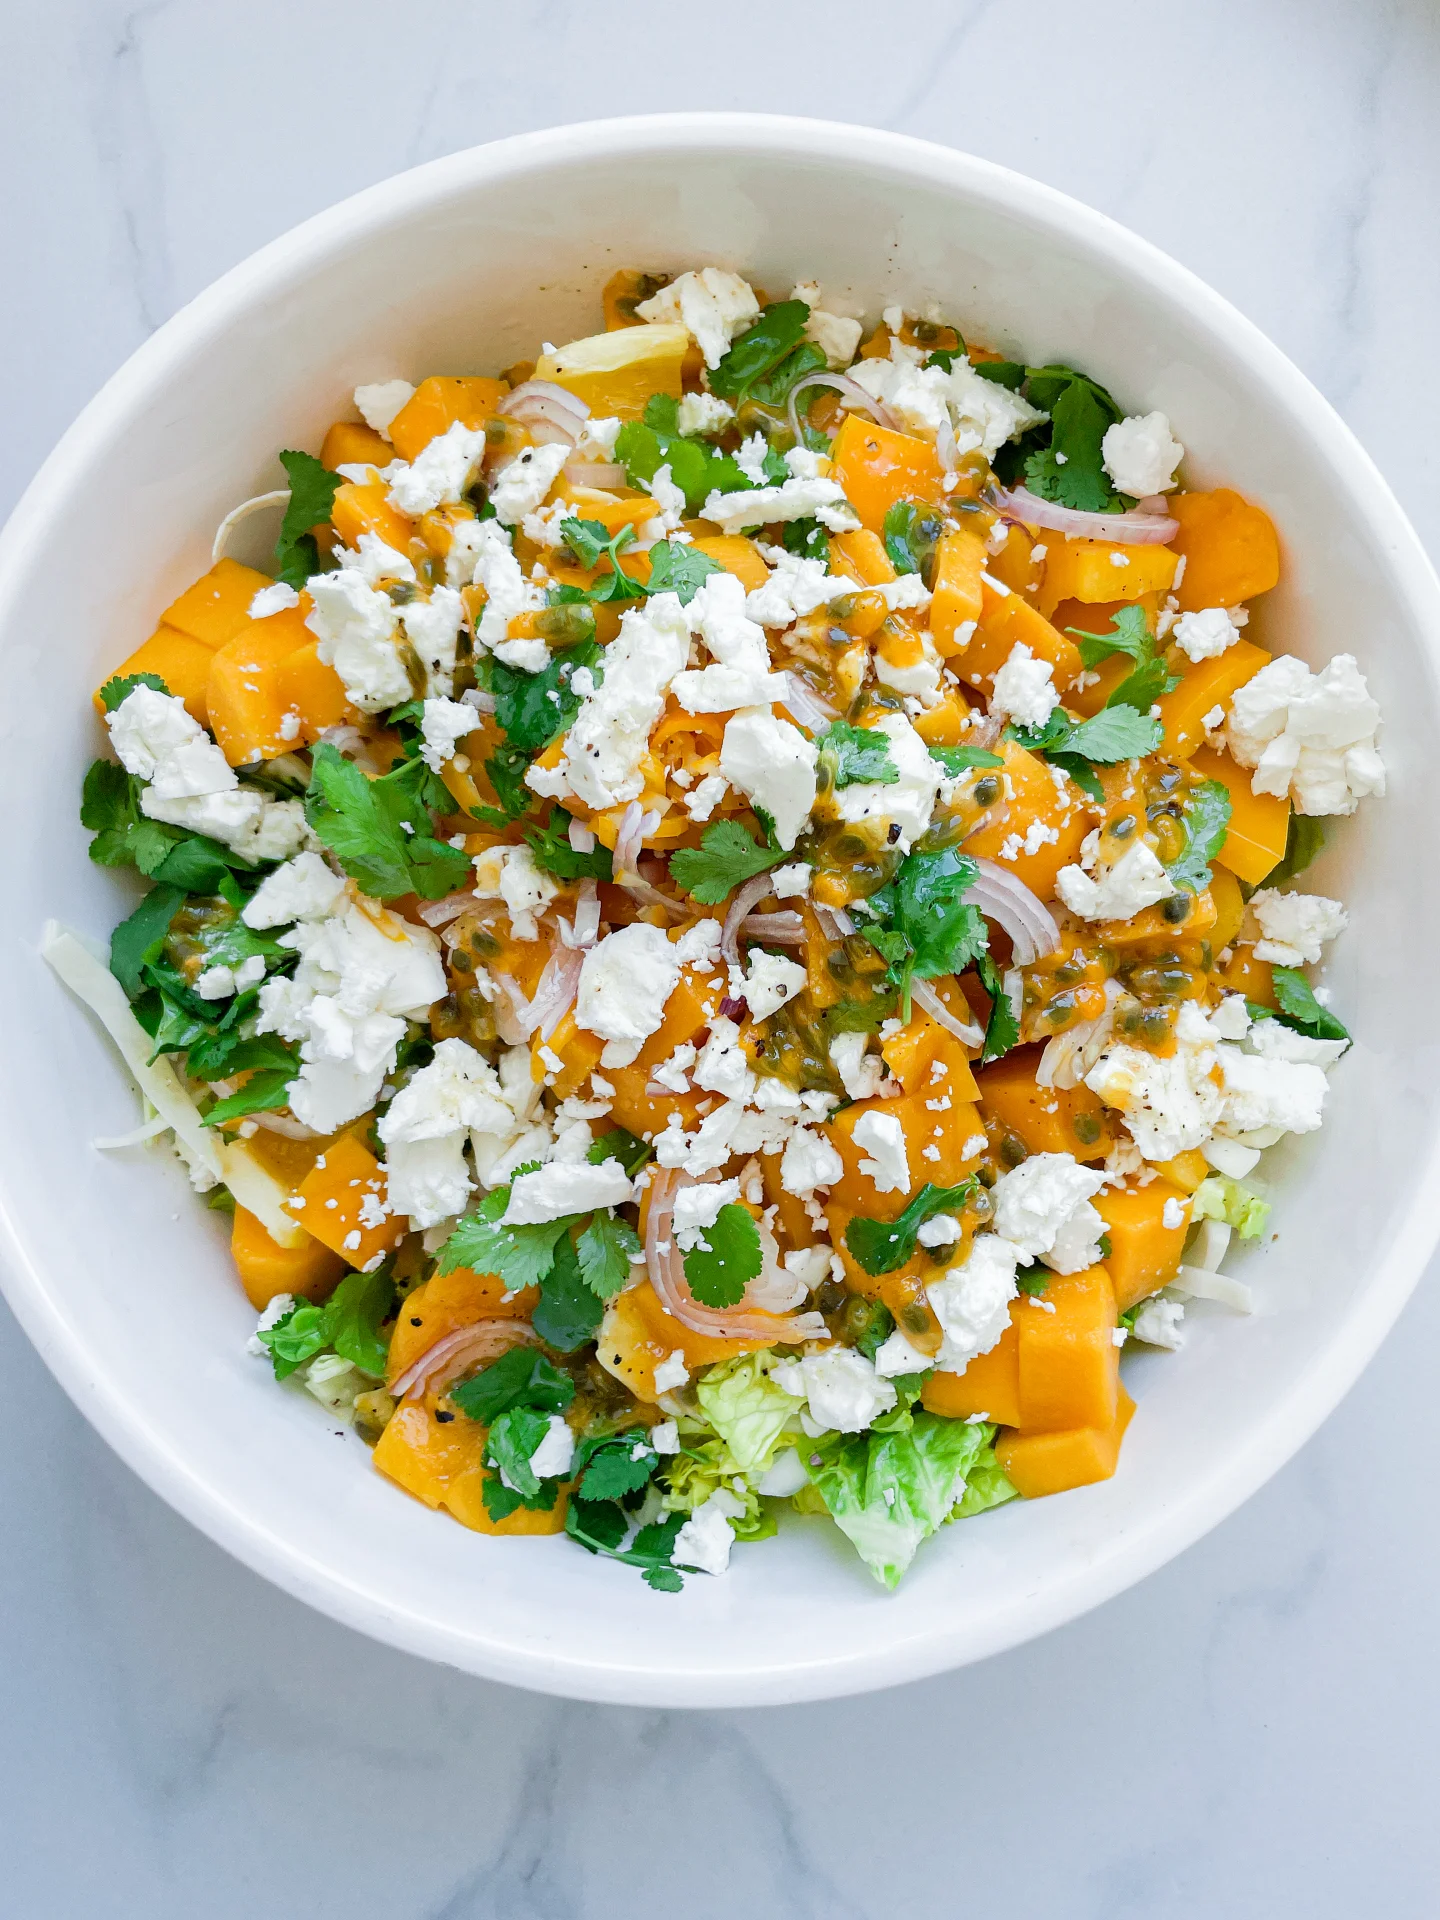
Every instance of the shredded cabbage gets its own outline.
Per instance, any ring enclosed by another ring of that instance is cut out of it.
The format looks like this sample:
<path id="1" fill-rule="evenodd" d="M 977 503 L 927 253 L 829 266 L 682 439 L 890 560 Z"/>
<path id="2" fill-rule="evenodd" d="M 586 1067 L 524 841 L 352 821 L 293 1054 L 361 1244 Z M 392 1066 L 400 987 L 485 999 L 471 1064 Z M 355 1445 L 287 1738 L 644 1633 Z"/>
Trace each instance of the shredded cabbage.
<path id="1" fill-rule="evenodd" d="M 1264 1232 L 1271 1206 L 1236 1179 L 1222 1174 L 1212 1174 L 1202 1181 L 1194 1193 L 1194 1219 L 1213 1218 L 1230 1226 L 1244 1239 L 1257 1238 Z"/>

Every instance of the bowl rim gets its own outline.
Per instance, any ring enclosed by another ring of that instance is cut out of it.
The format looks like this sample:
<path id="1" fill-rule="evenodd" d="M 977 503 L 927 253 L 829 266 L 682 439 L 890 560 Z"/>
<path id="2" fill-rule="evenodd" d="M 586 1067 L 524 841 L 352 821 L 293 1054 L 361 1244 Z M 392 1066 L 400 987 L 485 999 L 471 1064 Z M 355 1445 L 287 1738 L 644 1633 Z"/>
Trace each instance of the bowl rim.
<path id="1" fill-rule="evenodd" d="M 1084 1566 L 1041 1590 L 1003 1619 L 905 1638 L 803 1666 L 654 1670 L 545 1649 L 486 1644 L 483 1627 L 466 1635 L 389 1604 L 221 1496 L 165 1440 L 143 1405 L 130 1399 L 51 1298 L 12 1218 L 0 1171 L 0 1289 L 49 1369 L 92 1425 L 144 1483 L 240 1562 L 315 1609 L 378 1640 L 483 1677 L 567 1697 L 650 1706 L 781 1704 L 857 1693 L 914 1680 L 1006 1650 L 1058 1627 L 1149 1575 L 1228 1516 L 1295 1454 L 1354 1383 L 1399 1315 L 1440 1238 L 1440 1210 L 1429 1206 L 1426 1189 L 1440 1177 L 1439 1129 L 1394 1237 L 1320 1355 L 1258 1422 L 1245 1454 L 1197 1477 L 1184 1496 L 1118 1534 Z M 998 210 L 1052 228 L 1189 310 L 1199 326 L 1264 381 L 1278 403 L 1325 452 L 1390 570 L 1398 596 L 1434 663 L 1440 664 L 1440 582 L 1408 519 L 1367 452 L 1319 391 L 1262 331 L 1212 288 L 1149 241 L 1067 194 L 989 160 L 914 137 L 821 119 L 767 113 L 687 112 L 602 119 L 548 128 L 472 147 L 391 176 L 316 214 L 240 261 L 174 314 L 115 371 L 59 440 L 0 529 L 0 633 L 8 625 L 30 547 L 90 460 L 91 451 L 172 365 L 233 326 L 246 310 L 373 230 L 430 205 L 556 163 L 660 151 L 736 153 L 782 150 L 789 156 L 859 165 L 899 184 L 908 179 L 979 198 Z"/>

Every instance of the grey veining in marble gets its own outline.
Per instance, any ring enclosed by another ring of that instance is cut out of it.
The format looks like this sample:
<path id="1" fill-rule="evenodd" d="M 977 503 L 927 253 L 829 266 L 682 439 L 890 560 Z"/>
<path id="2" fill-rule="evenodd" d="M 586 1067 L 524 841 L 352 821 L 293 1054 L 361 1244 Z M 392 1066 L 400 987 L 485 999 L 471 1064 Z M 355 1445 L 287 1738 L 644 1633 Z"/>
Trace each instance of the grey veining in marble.
<path id="1" fill-rule="evenodd" d="M 273 1591 L 188 1528 L 108 1455 L 5 1316 L 4 1558 L 0 1558 L 0 1915 L 349 1920 L 586 1920 L 677 1909 L 693 1920 L 884 1920 L 901 1911 L 1056 1920 L 1229 1920 L 1436 1913 L 1440 1844 L 1434 1812 L 1440 1669 L 1434 1638 L 1437 1293 L 1423 1291 L 1358 1389 L 1296 1461 L 1230 1522 L 1141 1588 L 1036 1645 L 937 1681 L 855 1701 L 750 1713 L 665 1714 L 567 1705 L 460 1678 L 367 1643 Z M 1340 406 L 1435 550 L 1440 549 L 1440 383 L 1431 376 L 1440 306 L 1440 10 L 1420 0 L 1153 0 L 1151 5 L 945 0 L 910 17 L 841 0 L 824 9 L 739 0 L 724 8 L 466 0 L 255 0 L 243 10 L 194 0 L 5 0 L 6 111 L 0 118 L 0 255 L 7 264 L 0 371 L 0 509 L 8 509 L 67 421 L 145 334 L 228 265 L 304 216 L 390 172 L 488 137 L 594 115 L 685 106 L 792 110 L 879 124 L 964 146 L 1048 180 L 1128 222 L 1214 283 L 1276 339 Z"/>

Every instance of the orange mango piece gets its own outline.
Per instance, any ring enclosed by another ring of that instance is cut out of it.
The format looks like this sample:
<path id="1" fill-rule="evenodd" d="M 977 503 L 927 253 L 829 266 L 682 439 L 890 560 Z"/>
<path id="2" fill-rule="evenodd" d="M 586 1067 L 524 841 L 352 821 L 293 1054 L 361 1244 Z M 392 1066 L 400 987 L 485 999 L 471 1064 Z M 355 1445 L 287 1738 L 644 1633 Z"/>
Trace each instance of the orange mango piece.
<path id="1" fill-rule="evenodd" d="M 415 524 L 389 504 L 387 487 L 382 481 L 363 485 L 347 482 L 337 489 L 332 507 L 331 522 L 338 536 L 348 548 L 356 549 L 362 533 L 372 533 L 400 554 L 406 554 Z"/>
<path id="2" fill-rule="evenodd" d="M 695 1038 L 715 1017 L 725 992 L 719 976 L 705 975 L 688 966 L 681 970 L 677 984 L 666 1002 L 662 1023 L 645 1042 L 634 1063 L 647 1069 L 664 1061 L 678 1046 Z"/>
<path id="3" fill-rule="evenodd" d="M 1111 1250 L 1104 1260 L 1113 1285 L 1117 1310 L 1122 1313 L 1172 1280 L 1179 1267 L 1192 1213 L 1192 1203 L 1186 1191 L 1162 1178 L 1140 1187 L 1102 1190 L 1093 1203 L 1104 1219 Z M 1165 1225 L 1164 1210 L 1173 1201 L 1180 1212 L 1176 1225 Z"/>
<path id="4" fill-rule="evenodd" d="M 206 689 L 213 653 L 206 644 L 175 628 L 163 624 L 105 679 L 150 673 L 162 679 L 169 692 L 182 700 L 190 714 L 203 726 L 207 724 Z M 92 698 L 97 712 L 103 715 L 104 707 L 98 687 Z"/>
<path id="5" fill-rule="evenodd" d="M 376 1469 L 433 1509 L 443 1506 L 459 1521 L 476 1532 L 514 1537 L 556 1534 L 563 1530 L 569 1497 L 563 1486 L 551 1511 L 520 1508 L 499 1523 L 490 1518 L 483 1500 L 485 1427 L 460 1415 L 443 1424 L 427 1406 L 408 1400 L 395 1411 L 376 1445 L 373 1456 Z"/>
<path id="6" fill-rule="evenodd" d="M 997 1439 L 995 1449 L 1000 1466 L 1022 1497 L 1036 1498 L 1098 1482 L 1114 1475 L 1121 1443 L 1134 1411 L 1134 1403 L 1123 1386 L 1118 1387 L 1114 1417 L 1105 1427 L 1042 1432 L 1003 1432 Z"/>
<path id="7" fill-rule="evenodd" d="M 1078 647 L 1025 599 L 1018 594 L 982 581 L 982 603 L 978 626 L 970 639 L 951 656 L 954 667 L 963 679 L 978 687 L 990 684 L 1017 644 L 1024 644 L 1033 656 L 1051 662 L 1054 684 L 1064 692 L 1082 670 Z"/>
<path id="8" fill-rule="evenodd" d="M 251 1305 L 261 1312 L 276 1295 L 287 1293 L 311 1300 L 325 1299 L 346 1270 L 344 1261 L 314 1238 L 306 1236 L 297 1248 L 282 1248 L 256 1216 L 237 1204 L 232 1225 L 231 1250 L 243 1288 Z"/>
<path id="9" fill-rule="evenodd" d="M 461 1329 L 487 1319 L 527 1319 L 538 1301 L 539 1289 L 532 1287 L 510 1293 L 503 1279 L 461 1267 L 444 1274 L 437 1273 L 414 1290 L 401 1305 L 391 1339 L 387 1372 L 392 1381 L 441 1339 Z"/>
<path id="10" fill-rule="evenodd" d="M 1015 1049 L 978 1073 L 980 1110 L 1018 1137 L 1032 1153 L 1069 1153 L 1082 1162 L 1102 1160 L 1109 1150 L 1113 1132 L 1100 1099 L 1082 1084 L 1068 1089 L 1038 1086 L 1034 1076 L 1043 1047 L 1028 1046 Z"/>
<path id="11" fill-rule="evenodd" d="M 1160 545 L 1123 546 L 1100 539 L 1047 535 L 1044 579 L 1037 604 L 1047 616 L 1064 600 L 1072 599 L 1087 603 L 1136 602 L 1148 594 L 1169 592 L 1178 566 L 1178 554 Z"/>
<path id="12" fill-rule="evenodd" d="M 891 1075 L 899 1081 L 907 1094 L 923 1092 L 926 1098 L 936 1100 L 946 1097 L 974 1103 L 981 1095 L 969 1059 L 959 1040 L 924 1011 L 917 1012 L 904 1030 L 882 1044 L 881 1054 Z M 954 1007 L 958 1017 L 968 1018 L 967 1008 L 952 981 L 946 1004 Z M 930 982 L 938 988 L 944 983 Z"/>
<path id="13" fill-rule="evenodd" d="M 875 586 L 893 582 L 897 576 L 880 534 L 866 527 L 831 537 L 832 571 L 849 573 L 862 585 Z"/>
<path id="14" fill-rule="evenodd" d="M 1235 950 L 1234 957 L 1219 977 L 1227 989 L 1244 994 L 1249 999 L 1273 1009 L 1276 1005 L 1273 982 L 1273 970 L 1270 963 L 1255 959 L 1251 948 L 1243 947 Z"/>
<path id="15" fill-rule="evenodd" d="M 249 619 L 249 606 L 256 593 L 273 583 L 267 575 L 229 559 L 222 559 L 182 594 L 165 611 L 161 621 L 215 650 L 233 638 Z"/>
<path id="16" fill-rule="evenodd" d="M 1259 885 L 1284 856 L 1288 837 L 1291 807 L 1288 798 L 1255 794 L 1251 787 L 1251 770 L 1239 766 L 1230 756 L 1202 746 L 1192 755 L 1190 765 L 1202 778 L 1220 781 L 1230 793 L 1232 809 L 1227 835 L 1216 859 L 1246 884 Z"/>
<path id="17" fill-rule="evenodd" d="M 1003 1427 L 1023 1424 L 1019 1368 L 1019 1334 L 1013 1308 L 1011 1322 L 995 1347 L 971 1360 L 961 1373 L 935 1370 L 925 1375 L 921 1403 L 932 1412 L 952 1418 L 967 1418 L 978 1414 Z"/>
<path id="18" fill-rule="evenodd" d="M 930 611 L 930 629 L 938 651 L 945 658 L 964 650 L 969 636 L 963 630 L 979 620 L 982 609 L 982 573 L 986 568 L 985 542 L 977 532 L 965 528 L 943 535 L 936 548 L 933 595 Z"/>
<path id="19" fill-rule="evenodd" d="M 300 609 L 290 608 L 258 621 L 249 621 L 234 638 L 213 653 L 205 694 L 211 730 L 232 767 L 278 756 L 300 742 L 299 732 L 286 726 L 287 702 L 281 674 L 286 662 L 308 639 Z"/>
<path id="20" fill-rule="evenodd" d="M 853 413 L 847 415 L 833 444 L 831 477 L 840 483 L 865 528 L 881 535 L 887 511 L 900 500 L 937 501 L 943 494 L 942 469 L 932 443 L 916 436 L 895 432 Z"/>
<path id="21" fill-rule="evenodd" d="M 963 744 L 969 731 L 970 709 L 967 702 L 954 689 L 946 689 L 935 705 L 913 716 L 912 723 L 915 730 L 928 745 L 942 745 L 951 746 Z"/>
<path id="22" fill-rule="evenodd" d="M 1162 1179 L 1168 1181 L 1185 1193 L 1193 1193 L 1209 1174 L 1211 1170 L 1200 1150 L 1188 1150 L 1167 1161 L 1153 1163 Z"/>
<path id="23" fill-rule="evenodd" d="M 653 1405 L 659 1398 L 654 1382 L 655 1369 L 678 1349 L 690 1371 L 763 1348 L 765 1341 L 724 1340 L 695 1333 L 669 1314 L 646 1279 L 616 1295 L 607 1308 L 597 1341 L 597 1357 L 606 1370 L 629 1387 L 637 1398 Z"/>
<path id="24" fill-rule="evenodd" d="M 754 541 L 744 535 L 706 535 L 695 537 L 692 543 L 695 551 L 705 554 L 728 572 L 739 578 L 749 593 L 764 585 L 769 576 L 769 570 Z"/>
<path id="25" fill-rule="evenodd" d="M 333 423 L 325 435 L 320 454 L 321 464 L 331 472 L 337 472 L 342 465 L 372 465 L 383 470 L 395 457 L 395 449 L 385 438 L 363 423 L 343 421 Z"/>
<path id="26" fill-rule="evenodd" d="M 1052 897 L 1059 868 L 1078 860 L 1080 847 L 1093 822 L 1082 794 L 1071 782 L 1058 782 L 1049 765 L 1011 740 L 997 744 L 1013 794 L 1007 805 L 996 809 L 997 816 L 966 838 L 965 853 L 1000 862 L 1043 900 Z M 1040 842 L 1031 854 L 1023 850 L 1027 835 L 1036 822 L 1057 837 Z"/>
<path id="27" fill-rule="evenodd" d="M 543 355 L 536 363 L 535 377 L 553 382 L 586 401 L 597 417 L 640 418 L 649 397 L 657 392 L 680 398 L 690 343 L 688 331 L 677 323 L 651 322 L 582 338 Z"/>
<path id="28" fill-rule="evenodd" d="M 385 1202 L 388 1186 L 383 1168 L 362 1141 L 351 1132 L 338 1137 L 317 1160 L 286 1205 L 306 1231 L 341 1256 L 350 1267 L 360 1268 L 398 1243 L 406 1231 L 404 1220 L 387 1215 L 375 1226 L 364 1226 L 361 1215 L 372 1211 L 376 1201 Z"/>
<path id="29" fill-rule="evenodd" d="M 1025 1428 L 1052 1431 L 1073 1427 L 1109 1428 L 1114 1420 L 1119 1377 L 1119 1351 L 1113 1340 L 1117 1321 L 1115 1292 L 1106 1266 L 1099 1265 L 1071 1275 L 1050 1275 L 1043 1295 L 1016 1302 L 1013 1318 L 1018 1331 L 1020 1386 Z"/>
<path id="30" fill-rule="evenodd" d="M 949 1111 L 935 1112 L 926 1107 L 927 1098 L 938 1097 L 926 1089 L 898 1097 L 857 1102 L 839 1112 L 828 1124 L 829 1135 L 844 1164 L 844 1175 L 833 1191 L 835 1199 L 862 1215 L 881 1220 L 895 1219 L 911 1195 L 927 1182 L 942 1187 L 956 1184 L 977 1166 L 984 1150 L 983 1132 L 975 1106 L 967 1101 L 953 1101 Z M 855 1143 L 854 1131 L 863 1114 L 891 1115 L 900 1121 L 904 1134 L 910 1184 L 905 1192 L 881 1191 L 860 1163 L 873 1159 L 868 1149 Z"/>
<path id="31" fill-rule="evenodd" d="M 391 422 L 390 437 L 395 455 L 406 462 L 412 461 L 431 441 L 457 423 L 473 429 L 486 427 L 509 390 L 503 381 L 481 376 L 431 376 L 420 383 L 413 395 Z"/>
<path id="32" fill-rule="evenodd" d="M 1200 937 L 1210 934 L 1216 923 L 1217 915 L 1213 894 L 1208 889 L 1196 894 L 1179 893 L 1169 896 L 1164 904 L 1157 903 L 1142 910 L 1127 921 L 1101 922 L 1099 936 L 1107 946 L 1119 948 L 1140 945 L 1150 941 Z"/>
<path id="33" fill-rule="evenodd" d="M 310 640 L 290 653 L 281 663 L 276 674 L 276 690 L 283 714 L 295 713 L 299 721 L 298 743 L 313 744 L 326 729 L 340 723 L 350 709 L 343 682 L 336 671 L 319 658 L 318 641 Z"/>
<path id="34" fill-rule="evenodd" d="M 1280 571 L 1279 540 L 1273 523 L 1263 510 L 1229 488 L 1171 495 L 1168 510 L 1181 524 L 1173 546 L 1186 559 L 1186 567 L 1177 595 L 1181 611 L 1196 611 L 1211 607 L 1234 607 L 1277 585 Z"/>
<path id="35" fill-rule="evenodd" d="M 1181 673 L 1180 684 L 1158 700 L 1167 746 L 1176 757 L 1188 757 L 1204 740 L 1203 716 L 1227 702 L 1237 689 L 1269 663 L 1272 655 L 1242 638 L 1218 655 L 1193 663 L 1176 647 L 1167 659 L 1172 671 Z"/>

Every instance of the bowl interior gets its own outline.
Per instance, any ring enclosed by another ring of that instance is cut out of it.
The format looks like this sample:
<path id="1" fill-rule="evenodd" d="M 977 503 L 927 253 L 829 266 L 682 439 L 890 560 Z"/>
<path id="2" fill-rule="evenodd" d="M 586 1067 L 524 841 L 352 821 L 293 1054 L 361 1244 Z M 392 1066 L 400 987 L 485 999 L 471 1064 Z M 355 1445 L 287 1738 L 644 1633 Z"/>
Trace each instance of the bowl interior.
<path id="1" fill-rule="evenodd" d="M 1290 366 L 1218 299 L 1132 236 L 1017 176 L 915 142 L 792 121 L 692 118 L 564 130 L 466 154 L 382 186 L 290 235 L 220 283 L 144 348 L 83 417 L 18 510 L 0 554 L 0 614 L 7 686 L 0 792 L 10 820 L 8 935 L 0 951 L 0 1171 L 10 1299 L 78 1403 L 154 1486 L 241 1557 L 340 1618 L 414 1650 L 517 1683 L 601 1699 L 732 1704 L 838 1693 L 922 1674 L 1021 1640 L 1105 1597 L 1179 1549 L 1252 1490 L 1323 1418 L 1392 1320 L 1431 1245 L 1423 1192 L 1437 1149 L 1436 996 L 1425 990 L 1440 906 L 1422 763 L 1437 729 L 1435 584 L 1399 511 L 1342 426 Z M 308 1397 L 277 1391 L 244 1348 L 253 1318 L 229 1270 L 224 1219 L 197 1206 L 169 1155 L 95 1152 L 89 1141 L 132 1125 L 136 1100 L 100 1032 L 37 959 L 39 927 L 54 916 L 102 942 L 134 897 L 126 880 L 89 865 L 75 811 L 83 768 L 102 747 L 89 690 L 150 631 L 166 602 L 205 567 L 215 524 L 240 499 L 283 482 L 276 449 L 315 446 L 359 380 L 496 369 L 599 325 L 599 287 L 617 266 L 659 268 L 734 265 L 775 296 L 812 277 L 842 311 L 939 302 L 970 339 L 1090 370 L 1130 409 L 1165 408 L 1188 449 L 1191 481 L 1227 483 L 1265 503 L 1283 533 L 1286 580 L 1255 615 L 1250 637 L 1317 662 L 1353 650 L 1383 707 L 1391 795 L 1335 829 L 1312 884 L 1345 898 L 1353 919 L 1327 977 L 1358 1042 L 1336 1075 L 1326 1130 L 1273 1156 L 1275 1237 L 1246 1262 L 1260 1308 L 1249 1320 L 1198 1309 L 1184 1353 L 1126 1361 L 1140 1407 L 1117 1476 L 1105 1485 L 946 1529 L 893 1598 L 882 1595 L 829 1527 L 802 1521 L 672 1598 L 562 1542 L 491 1542 L 434 1516 L 378 1478 L 354 1436 L 338 1436 Z"/>

